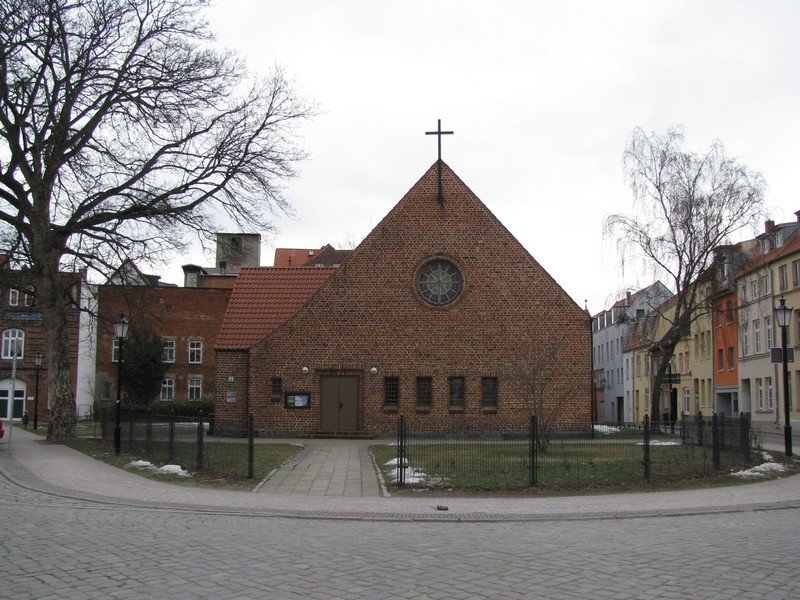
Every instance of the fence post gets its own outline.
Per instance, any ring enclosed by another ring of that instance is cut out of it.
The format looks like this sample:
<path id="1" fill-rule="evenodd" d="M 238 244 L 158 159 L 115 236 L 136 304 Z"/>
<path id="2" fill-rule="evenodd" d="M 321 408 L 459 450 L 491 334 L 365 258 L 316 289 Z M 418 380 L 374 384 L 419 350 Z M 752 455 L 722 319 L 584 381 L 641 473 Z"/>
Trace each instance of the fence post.
<path id="1" fill-rule="evenodd" d="M 129 436 L 128 443 L 128 452 L 131 453 L 133 452 L 134 422 L 134 417 L 130 412 L 127 414 L 128 418 L 128 432 Z"/>
<path id="2" fill-rule="evenodd" d="M 719 470 L 720 466 L 720 443 L 719 420 L 717 413 L 712 413 L 712 461 L 714 470 Z"/>
<path id="3" fill-rule="evenodd" d="M 175 429 L 175 412 L 174 408 L 170 410 L 169 420 L 168 435 L 168 453 L 167 462 L 171 464 L 174 460 Z"/>
<path id="4" fill-rule="evenodd" d="M 701 411 L 699 411 L 696 417 L 697 427 L 697 438 L 698 442 L 697 442 L 700 446 L 704 446 L 704 433 L 705 425 Z"/>
<path id="5" fill-rule="evenodd" d="M 196 467 L 197 470 L 203 470 L 204 466 L 204 421 L 202 409 L 198 414 L 197 433 L 197 444 Z"/>
<path id="6" fill-rule="evenodd" d="M 248 416 L 248 472 L 247 479 L 254 479 L 254 449 L 255 445 L 254 424 L 254 418 L 252 412 Z"/>
<path id="7" fill-rule="evenodd" d="M 538 418 L 536 414 L 532 414 L 530 418 L 530 454 L 529 458 L 530 468 L 530 474 L 529 479 L 530 487 L 536 487 L 538 483 L 537 472 L 538 469 L 537 460 L 538 428 Z"/>
<path id="8" fill-rule="evenodd" d="M 742 455 L 745 460 L 749 462 L 751 458 L 750 437 L 750 424 L 748 416 L 744 412 L 740 412 L 740 438 Z"/>
<path id="9" fill-rule="evenodd" d="M 645 415 L 643 431 L 643 472 L 645 481 L 649 483 L 651 474 L 650 471 L 651 466 L 650 451 L 650 420 L 649 415 Z"/>
<path id="10" fill-rule="evenodd" d="M 684 411 L 681 411 L 680 418 L 680 433 L 682 445 L 686 445 L 687 441 L 686 415 Z"/>
<path id="11" fill-rule="evenodd" d="M 145 448 L 147 456 L 151 458 L 152 444 L 152 426 L 153 418 L 152 413 L 148 412 L 147 414 L 146 429 L 146 433 Z"/>
<path id="12" fill-rule="evenodd" d="M 405 420 L 404 415 L 399 415 L 398 419 L 397 440 L 397 472 L 396 485 L 399 487 L 403 487 L 405 483 Z"/>

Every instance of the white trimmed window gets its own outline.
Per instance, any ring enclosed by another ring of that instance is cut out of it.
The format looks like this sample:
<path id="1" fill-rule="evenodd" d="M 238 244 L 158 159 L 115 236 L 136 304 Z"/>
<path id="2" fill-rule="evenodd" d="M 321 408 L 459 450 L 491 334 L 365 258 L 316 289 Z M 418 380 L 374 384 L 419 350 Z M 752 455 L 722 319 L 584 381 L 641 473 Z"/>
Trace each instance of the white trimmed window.
<path id="1" fill-rule="evenodd" d="M 163 347 L 162 362 L 167 363 L 175 363 L 175 340 L 163 340 Z"/>
<path id="2" fill-rule="evenodd" d="M 762 350 L 760 330 L 760 320 L 753 320 L 753 334 L 754 352 L 759 354 Z"/>
<path id="3" fill-rule="evenodd" d="M 9 306 L 15 306 L 15 307 L 19 305 L 19 291 L 13 288 L 9 290 L 8 302 Z"/>
<path id="4" fill-rule="evenodd" d="M 767 408 L 771 410 L 774 408 L 774 397 L 772 381 L 772 377 L 765 377 L 765 384 L 767 399 Z"/>
<path id="5" fill-rule="evenodd" d="M 202 379 L 198 377 L 188 377 L 188 400 L 193 401 L 197 401 L 201 400 L 202 396 Z"/>
<path id="6" fill-rule="evenodd" d="M 175 381 L 173 377 L 165 377 L 162 382 L 161 390 L 161 394 L 160 398 L 162 402 L 170 402 L 174 401 Z"/>
<path id="7" fill-rule="evenodd" d="M 112 344 L 112 362 L 119 362 L 120 338 L 114 338 Z"/>
<path id="8" fill-rule="evenodd" d="M 767 351 L 771 350 L 774 345 L 773 335 L 773 331 L 771 317 L 768 316 L 764 318 L 765 326 L 766 339 Z"/>
<path id="9" fill-rule="evenodd" d="M 202 363 L 202 341 L 189 341 L 189 364 L 198 364 Z"/>
<path id="10" fill-rule="evenodd" d="M 756 378 L 757 401 L 758 409 L 763 411 L 764 407 L 764 393 L 763 380 L 760 378 Z"/>
<path id="11" fill-rule="evenodd" d="M 2 344 L 2 359 L 13 359 L 15 355 L 19 359 L 23 358 L 24 352 L 24 339 L 25 335 L 23 330 L 17 329 L 11 329 L 3 331 Z"/>

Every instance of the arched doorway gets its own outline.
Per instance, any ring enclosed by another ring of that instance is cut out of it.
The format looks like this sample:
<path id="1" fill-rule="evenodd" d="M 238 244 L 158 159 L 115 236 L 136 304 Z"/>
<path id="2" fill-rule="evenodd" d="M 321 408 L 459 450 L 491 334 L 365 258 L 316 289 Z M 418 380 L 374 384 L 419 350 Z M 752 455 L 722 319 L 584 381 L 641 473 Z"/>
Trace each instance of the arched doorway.
<path id="1" fill-rule="evenodd" d="M 12 383 L 12 379 L 4 379 L 0 381 L 0 418 L 4 420 L 9 420 L 12 416 L 12 406 L 9 401 L 11 396 Z M 26 394 L 26 383 L 18 379 L 14 383 L 13 420 L 21 420 L 23 413 L 24 402 Z"/>

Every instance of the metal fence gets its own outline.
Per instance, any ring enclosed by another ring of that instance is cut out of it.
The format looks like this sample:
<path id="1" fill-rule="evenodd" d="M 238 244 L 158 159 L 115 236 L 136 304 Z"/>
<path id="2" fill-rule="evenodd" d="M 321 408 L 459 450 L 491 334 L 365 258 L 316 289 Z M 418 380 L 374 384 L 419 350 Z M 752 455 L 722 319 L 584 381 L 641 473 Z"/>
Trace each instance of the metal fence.
<path id="1" fill-rule="evenodd" d="M 395 482 L 399 486 L 448 487 L 466 489 L 516 489 L 527 488 L 568 489 L 617 486 L 682 479 L 711 474 L 722 469 L 750 466 L 751 452 L 750 419 L 745 414 L 732 418 L 721 415 L 683 417 L 677 422 L 645 422 L 586 428 L 582 430 L 567 429 L 543 422 L 534 414 L 526 426 L 496 434 L 452 432 L 448 433 L 432 433 L 408 428 L 403 415 L 398 418 Z"/>
<path id="2" fill-rule="evenodd" d="M 210 474 L 216 473 L 232 476 L 254 478 L 254 434 L 252 414 L 237 428 L 226 428 L 226 438 L 214 435 L 213 422 L 200 413 L 197 417 L 181 417 L 174 414 L 143 414 L 122 412 L 120 420 L 120 446 L 123 451 L 133 456 L 162 464 L 178 464 L 185 468 Z M 98 437 L 113 446 L 116 417 L 114 410 L 109 410 L 100 415 Z"/>

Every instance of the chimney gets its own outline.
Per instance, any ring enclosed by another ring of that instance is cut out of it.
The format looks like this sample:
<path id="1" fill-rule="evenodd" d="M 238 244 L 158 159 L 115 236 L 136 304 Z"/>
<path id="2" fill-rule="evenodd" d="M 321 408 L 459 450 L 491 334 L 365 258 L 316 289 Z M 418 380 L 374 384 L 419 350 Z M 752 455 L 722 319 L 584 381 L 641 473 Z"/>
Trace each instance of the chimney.
<path id="1" fill-rule="evenodd" d="M 774 221 L 772 220 L 767 220 L 765 223 L 764 227 L 765 229 L 765 233 L 770 233 L 774 227 L 775 225 Z"/>
<path id="2" fill-rule="evenodd" d="M 628 291 L 626 293 L 626 306 L 628 306 L 629 307 L 631 303 L 631 293 L 632 292 Z"/>

